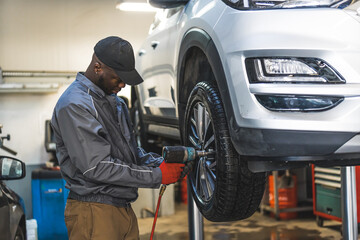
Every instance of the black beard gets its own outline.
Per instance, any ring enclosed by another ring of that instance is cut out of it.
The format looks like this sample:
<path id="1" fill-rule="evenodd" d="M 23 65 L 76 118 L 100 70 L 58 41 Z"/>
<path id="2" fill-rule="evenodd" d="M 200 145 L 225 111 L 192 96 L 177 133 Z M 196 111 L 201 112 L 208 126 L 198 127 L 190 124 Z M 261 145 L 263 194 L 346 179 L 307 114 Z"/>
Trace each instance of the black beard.
<path id="1" fill-rule="evenodd" d="M 100 76 L 97 83 L 99 84 L 97 84 L 105 93 L 106 94 L 110 95 L 111 93 L 111 92 L 109 93 L 106 88 L 104 84 L 104 82 L 105 82 L 103 77 L 101 76 Z"/>

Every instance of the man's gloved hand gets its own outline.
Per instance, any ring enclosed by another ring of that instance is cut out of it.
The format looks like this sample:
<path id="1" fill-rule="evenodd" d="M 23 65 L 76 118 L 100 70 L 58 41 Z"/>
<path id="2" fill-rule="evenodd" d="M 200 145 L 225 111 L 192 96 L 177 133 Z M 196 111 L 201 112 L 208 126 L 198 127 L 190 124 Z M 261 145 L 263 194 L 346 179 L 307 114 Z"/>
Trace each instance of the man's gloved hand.
<path id="1" fill-rule="evenodd" d="M 177 182 L 179 179 L 184 167 L 185 167 L 185 164 L 175 163 L 167 163 L 164 161 L 160 164 L 159 168 L 160 167 L 162 174 L 162 184 L 169 184 Z"/>
<path id="2" fill-rule="evenodd" d="M 195 163 L 195 161 L 190 161 L 188 162 L 187 162 L 181 174 L 180 178 L 184 178 L 187 175 L 193 170 Z"/>

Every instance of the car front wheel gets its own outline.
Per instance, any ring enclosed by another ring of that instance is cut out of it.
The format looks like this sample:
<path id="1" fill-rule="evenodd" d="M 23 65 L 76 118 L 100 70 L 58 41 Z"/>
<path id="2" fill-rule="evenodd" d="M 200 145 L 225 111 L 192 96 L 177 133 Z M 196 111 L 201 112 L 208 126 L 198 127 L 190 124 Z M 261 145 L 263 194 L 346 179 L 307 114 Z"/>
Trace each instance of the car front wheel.
<path id="1" fill-rule="evenodd" d="M 230 221 L 243 219 L 249 217 L 257 210 L 262 198 L 265 186 L 265 173 L 253 173 L 248 170 L 246 162 L 241 159 L 232 145 L 228 128 L 225 114 L 218 90 L 213 86 L 206 82 L 201 82 L 196 85 L 191 94 L 187 104 L 185 118 L 185 137 L 184 141 L 187 146 L 191 146 L 198 150 L 209 152 L 209 154 L 195 160 L 195 168 L 188 174 L 191 192 L 200 211 L 204 217 L 211 221 Z"/>

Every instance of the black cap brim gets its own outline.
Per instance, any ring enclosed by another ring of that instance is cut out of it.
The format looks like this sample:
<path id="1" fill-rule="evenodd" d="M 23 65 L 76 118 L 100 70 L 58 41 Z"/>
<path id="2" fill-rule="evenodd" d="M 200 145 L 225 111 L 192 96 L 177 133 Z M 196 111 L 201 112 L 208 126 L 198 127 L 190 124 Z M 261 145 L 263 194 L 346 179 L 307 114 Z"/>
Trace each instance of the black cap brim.
<path id="1" fill-rule="evenodd" d="M 143 80 L 141 76 L 139 74 L 135 69 L 130 71 L 123 71 L 115 70 L 114 68 L 114 70 L 116 73 L 125 84 L 130 85 L 137 85 L 143 82 Z"/>

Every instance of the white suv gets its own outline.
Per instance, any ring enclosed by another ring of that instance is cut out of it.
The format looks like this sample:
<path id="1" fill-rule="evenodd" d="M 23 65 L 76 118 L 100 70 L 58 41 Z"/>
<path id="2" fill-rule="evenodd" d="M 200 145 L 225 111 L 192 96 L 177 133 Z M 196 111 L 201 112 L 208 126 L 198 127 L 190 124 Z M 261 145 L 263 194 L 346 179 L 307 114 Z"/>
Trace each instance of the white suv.
<path id="1" fill-rule="evenodd" d="M 310 163 L 325 165 L 347 165 L 360 163 L 360 99 L 360 0 L 168 0 L 149 0 L 152 5 L 160 8 L 150 29 L 149 35 L 137 56 L 137 69 L 144 79 L 144 83 L 134 88 L 132 98 L 139 143 L 145 144 L 150 136 L 180 138 L 183 144 L 207 151 L 215 151 L 217 154 L 197 159 L 195 168 L 189 175 L 192 193 L 201 212 L 208 220 L 223 221 L 242 219 L 252 215 L 261 201 L 265 184 L 265 171 L 305 166 Z"/>

